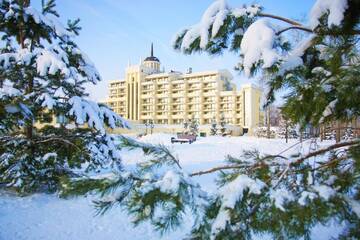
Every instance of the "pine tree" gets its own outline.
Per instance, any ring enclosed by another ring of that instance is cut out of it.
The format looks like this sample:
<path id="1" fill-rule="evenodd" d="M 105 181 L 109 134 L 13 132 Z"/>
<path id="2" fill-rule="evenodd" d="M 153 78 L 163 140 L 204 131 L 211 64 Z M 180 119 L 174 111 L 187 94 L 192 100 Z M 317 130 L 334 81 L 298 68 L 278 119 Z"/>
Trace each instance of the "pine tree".
<path id="1" fill-rule="evenodd" d="M 276 134 L 274 130 L 272 129 L 270 129 L 269 133 L 270 133 L 268 137 L 268 131 L 267 127 L 257 127 L 255 130 L 255 136 L 261 138 L 275 138 L 276 136 Z"/>
<path id="2" fill-rule="evenodd" d="M 214 136 L 217 135 L 217 130 L 218 132 L 217 126 L 216 119 L 213 119 L 211 123 L 210 135 Z"/>
<path id="3" fill-rule="evenodd" d="M 0 0 L 0 33 L 1 37 L 0 54 L 0 127 L 1 131 L 0 140 L 0 182 L 7 187 L 25 193 L 36 191 L 55 191 L 63 187 L 62 182 L 70 178 L 78 176 L 94 170 L 111 166 L 116 167 L 121 167 L 119 151 L 116 146 L 114 137 L 106 133 L 105 127 L 128 127 L 125 121 L 106 106 L 86 99 L 88 95 L 85 91 L 84 85 L 88 83 L 96 84 L 100 80 L 100 76 L 93 64 L 79 48 L 73 40 L 80 32 L 79 20 L 69 21 L 65 28 L 59 21 L 59 16 L 55 9 L 55 0 L 42 1 L 42 10 L 38 11 L 32 6 L 30 0 Z M 61 120 L 55 127 L 52 123 L 53 117 Z"/>
<path id="4" fill-rule="evenodd" d="M 226 120 L 224 116 L 225 115 L 221 115 L 220 121 L 219 126 L 220 124 L 220 129 L 219 129 L 222 136 L 224 136 L 226 132 Z"/>
<path id="5" fill-rule="evenodd" d="M 347 127 L 345 130 L 344 135 L 342 137 L 343 140 L 350 140 L 354 139 L 355 135 L 354 137 L 354 132 L 352 128 L 351 127 Z"/>
<path id="6" fill-rule="evenodd" d="M 194 116 L 192 116 L 192 117 L 189 124 L 189 131 L 191 135 L 197 136 L 199 131 L 199 125 L 197 119 L 196 120 Z"/>
<path id="7" fill-rule="evenodd" d="M 155 127 L 154 120 L 150 120 L 149 127 L 150 125 L 150 133 L 153 134 L 153 130 Z"/>
<path id="8" fill-rule="evenodd" d="M 184 128 L 183 132 L 186 133 L 189 131 L 189 121 L 185 119 L 184 118 L 183 125 L 183 130 Z"/>
<path id="9" fill-rule="evenodd" d="M 146 120 L 144 124 L 145 126 L 145 135 L 149 134 L 148 133 L 148 128 L 150 124 L 150 121 L 148 120 Z"/>
<path id="10" fill-rule="evenodd" d="M 286 143 L 288 139 L 293 139 L 298 137 L 297 131 L 296 130 L 296 126 L 290 122 L 291 121 L 287 119 L 282 116 L 280 119 L 278 129 L 277 127 L 276 135 L 279 139 L 280 138 L 286 139 Z"/>

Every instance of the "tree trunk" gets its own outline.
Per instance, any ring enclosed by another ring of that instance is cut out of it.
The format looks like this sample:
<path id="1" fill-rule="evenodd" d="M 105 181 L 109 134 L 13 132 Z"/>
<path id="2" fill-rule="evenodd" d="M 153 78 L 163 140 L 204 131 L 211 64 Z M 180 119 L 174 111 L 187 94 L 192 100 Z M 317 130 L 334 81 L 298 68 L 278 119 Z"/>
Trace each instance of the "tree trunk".
<path id="1" fill-rule="evenodd" d="M 269 140 L 271 136 L 270 131 L 270 107 L 268 107 L 267 110 L 267 137 Z"/>
<path id="2" fill-rule="evenodd" d="M 340 132 L 340 122 L 338 121 L 336 121 L 336 141 L 337 143 L 340 142 L 340 137 L 341 139 Z"/>
<path id="3" fill-rule="evenodd" d="M 324 139 L 325 130 L 325 126 L 324 125 L 320 125 L 320 140 L 323 141 Z"/>
<path id="4" fill-rule="evenodd" d="M 29 119 L 26 124 L 25 130 L 25 134 L 28 139 L 31 140 L 32 140 L 33 136 L 33 123 L 32 119 Z M 22 49 L 26 48 L 25 47 L 24 40 L 25 42 L 25 24 L 23 21 L 20 26 L 19 37 L 19 42 Z M 33 80 L 32 76 L 29 76 L 28 79 L 28 84 L 26 93 L 28 94 L 32 92 L 33 90 Z M 28 7 L 30 3 L 30 0 L 23 0 L 22 5 L 22 7 Z"/>
<path id="5" fill-rule="evenodd" d="M 0 88 L 4 87 L 3 86 L 4 77 L 1 73 L 0 75 Z"/>

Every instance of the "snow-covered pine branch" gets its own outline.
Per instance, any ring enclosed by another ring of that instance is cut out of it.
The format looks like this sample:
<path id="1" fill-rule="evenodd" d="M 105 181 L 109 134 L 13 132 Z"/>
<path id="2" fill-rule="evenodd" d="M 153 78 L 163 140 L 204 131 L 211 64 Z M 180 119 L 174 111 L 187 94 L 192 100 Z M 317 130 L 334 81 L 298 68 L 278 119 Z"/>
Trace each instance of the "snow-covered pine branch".
<path id="1" fill-rule="evenodd" d="M 282 155 L 262 155 L 257 151 L 247 151 L 238 158 L 228 156 L 225 166 L 195 173 L 189 174 L 179 166 L 180 161 L 165 146 L 138 142 L 129 138 L 122 138 L 122 146 L 134 150 L 141 150 L 144 155 L 135 167 L 125 171 L 93 178 L 80 178 L 66 186 L 64 194 L 83 194 L 91 189 L 101 194 L 102 198 L 94 202 L 102 215 L 116 205 L 126 209 L 136 225 L 143 222 L 149 222 L 159 231 L 173 230 L 182 225 L 184 212 L 192 211 L 195 221 L 189 238 L 208 239 L 216 239 L 224 237 L 240 236 L 244 238 L 250 238 L 254 232 L 258 234 L 269 234 L 274 238 L 302 237 L 305 231 L 294 231 L 298 226 L 309 231 L 319 222 L 326 223 L 334 220 L 334 214 L 340 212 L 343 217 L 338 221 L 348 221 L 347 215 L 355 219 L 359 218 L 358 201 L 350 192 L 356 190 L 356 183 L 350 187 L 351 191 L 347 191 L 349 186 L 343 185 L 343 177 L 349 177 L 356 182 L 360 181 L 354 176 L 350 176 L 355 163 L 351 152 L 360 146 L 358 140 L 343 143 L 314 151 L 303 157 Z M 220 172 L 217 190 L 206 194 L 191 178 L 213 173 Z M 322 212 L 316 214 L 312 211 L 321 207 Z M 297 221 L 286 221 L 290 217 Z"/>
<path id="2" fill-rule="evenodd" d="M 195 51 L 207 51 L 211 53 L 217 53 L 230 46 L 230 50 L 239 51 L 241 55 L 240 69 L 244 70 L 247 76 L 254 72 L 255 68 L 260 66 L 264 69 L 270 69 L 274 66 L 280 64 L 286 66 L 286 71 L 292 69 L 302 64 L 301 58 L 306 49 L 312 46 L 312 44 L 300 44 L 298 47 L 294 46 L 291 53 L 287 53 L 288 45 L 291 39 L 284 40 L 280 35 L 284 32 L 292 29 L 316 33 L 316 28 L 320 25 L 320 21 L 325 16 L 329 28 L 340 26 L 344 17 L 344 14 L 348 7 L 347 0 L 341 0 L 330 1 L 326 0 L 317 0 L 311 10 L 308 24 L 302 24 L 293 20 L 263 12 L 263 7 L 256 5 L 246 6 L 239 8 L 230 7 L 225 0 L 215 0 L 204 13 L 199 23 L 179 32 L 174 39 L 174 48 L 186 53 L 191 53 Z M 306 42 L 311 43 L 311 39 Z"/>
<path id="3" fill-rule="evenodd" d="M 120 167 L 120 153 L 114 137 L 105 132 L 107 127 L 113 128 L 118 127 L 129 128 L 128 123 L 106 106 L 89 100 L 85 88 L 86 83 L 97 84 L 101 79 L 100 75 L 91 61 L 85 53 L 81 51 L 75 42 L 75 38 L 80 29 L 78 20 L 68 22 L 68 27 L 63 26 L 55 9 L 55 0 L 43 1 L 43 10 L 38 10 L 32 6 L 31 1 L 20 1 L 1 0 L 0 5 L 0 34 L 4 42 L 0 50 L 0 87 L 1 113 L 0 129 L 5 135 L 1 137 L 0 156 L 2 160 L 0 167 L 0 181 L 23 192 L 28 192 L 42 190 L 53 191 L 59 189 L 61 180 L 77 175 L 81 172 L 90 171 L 106 167 Z M 53 119 L 57 119 L 56 128 Z M 52 157 L 46 157 L 50 152 Z"/>
<path id="4" fill-rule="evenodd" d="M 330 29 L 333 26 L 337 26 L 341 25 L 342 22 L 344 17 L 344 13 L 348 7 L 348 1 L 346 0 L 335 0 L 331 1 L 321 0 L 317 0 L 313 6 L 310 13 L 309 22 L 309 26 L 313 29 L 314 29 L 320 25 L 320 19 L 325 15 L 327 15 L 327 24 Z"/>
<path id="5" fill-rule="evenodd" d="M 94 202 L 96 206 L 99 214 L 104 214 L 114 206 L 117 205 L 126 210 L 132 218 L 135 225 L 148 221 L 153 225 L 155 229 L 161 232 L 173 230 L 182 224 L 185 213 L 192 212 L 197 218 L 194 224 L 199 225 L 209 199 L 207 193 L 202 190 L 199 185 L 193 182 L 186 172 L 182 169 L 178 159 L 164 145 L 154 145 L 143 143 L 127 137 L 121 137 L 121 143 L 122 147 L 133 151 L 143 151 L 143 158 L 136 164 L 135 168 L 129 169 L 124 169 L 120 172 L 115 172 L 112 174 L 98 175 L 94 178 L 88 177 L 75 179 L 64 186 L 62 194 L 65 196 L 81 194 L 95 191 L 104 197 Z"/>

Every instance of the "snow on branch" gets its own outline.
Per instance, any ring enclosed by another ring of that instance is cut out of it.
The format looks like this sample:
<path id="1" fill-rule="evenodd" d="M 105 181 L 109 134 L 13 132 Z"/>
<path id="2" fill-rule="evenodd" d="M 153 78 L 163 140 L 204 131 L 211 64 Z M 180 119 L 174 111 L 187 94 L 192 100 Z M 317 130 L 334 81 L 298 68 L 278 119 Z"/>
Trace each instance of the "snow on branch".
<path id="1" fill-rule="evenodd" d="M 244 56 L 243 63 L 244 70 L 246 75 L 250 77 L 251 70 L 257 62 L 262 61 L 263 63 L 263 68 L 268 68 L 272 66 L 279 58 L 278 54 L 274 48 L 275 39 L 276 35 L 276 30 L 274 26 L 268 20 L 264 19 L 260 19 L 250 25 L 250 26 L 245 33 L 243 39 L 241 43 L 241 52 Z"/>
<path id="2" fill-rule="evenodd" d="M 295 69 L 297 67 L 302 65 L 303 63 L 302 57 L 307 49 L 312 46 L 314 40 L 316 36 L 315 34 L 311 34 L 298 43 L 288 54 L 282 57 L 281 62 L 278 73 L 276 74 L 279 76 L 285 74 L 285 72 Z"/>
<path id="3" fill-rule="evenodd" d="M 57 73 L 59 71 L 63 74 L 64 74 L 65 78 L 69 76 L 70 72 L 66 65 L 67 59 L 66 57 L 65 60 L 62 56 L 61 59 L 57 54 L 52 51 L 46 49 L 42 50 L 41 50 L 36 60 L 37 66 L 37 72 L 38 72 L 40 76 L 45 76 L 49 74 L 53 75 Z"/>
<path id="4" fill-rule="evenodd" d="M 225 0 L 218 0 L 211 4 L 210 6 L 205 12 L 202 17 L 201 21 L 197 24 L 192 26 L 188 29 L 187 29 L 182 42 L 181 49 L 184 50 L 188 49 L 193 42 L 200 37 L 200 48 L 205 49 L 208 43 L 209 39 L 209 30 L 212 25 L 211 33 L 211 37 L 214 38 L 217 34 L 229 12 L 228 7 Z"/>
<path id="5" fill-rule="evenodd" d="M 332 101 L 328 104 L 328 107 L 327 105 L 324 111 L 323 111 L 321 119 L 318 121 L 322 122 L 324 121 L 324 119 L 328 117 L 334 113 L 335 111 L 336 104 L 338 103 L 338 99 L 336 99 Z"/>
<path id="6" fill-rule="evenodd" d="M 293 201 L 295 200 L 295 196 L 289 191 L 285 188 L 284 187 L 282 188 L 274 189 L 270 189 L 269 192 L 269 196 L 270 198 L 273 202 L 276 208 L 280 209 L 281 211 L 285 211 L 287 210 L 283 207 L 286 202 Z"/>
<path id="7" fill-rule="evenodd" d="M 117 172 L 110 176 L 106 174 L 95 179 L 87 179 L 81 178 L 70 183 L 65 192 L 67 194 L 78 193 L 78 188 L 88 184 L 92 186 L 91 191 L 96 190 L 100 192 L 102 196 L 101 200 L 95 201 L 95 205 L 99 214 L 103 214 L 116 204 L 120 204 L 132 217 L 133 223 L 138 224 L 142 222 L 148 221 L 158 230 L 162 232 L 176 228 L 180 223 L 185 211 L 190 210 L 201 219 L 205 207 L 209 201 L 208 195 L 180 168 L 173 155 L 161 145 L 154 145 L 143 143 L 127 137 L 120 137 L 122 147 L 130 149 L 139 149 L 143 151 L 145 156 L 151 157 L 145 166 L 143 162 L 137 163 L 134 169 Z"/>
<path id="8" fill-rule="evenodd" d="M 234 8 L 229 7 L 225 0 L 217 0 L 213 3 L 212 3 L 204 13 L 199 23 L 192 26 L 176 34 L 174 43 L 176 43 L 177 39 L 182 38 L 182 42 L 179 50 L 185 51 L 191 48 L 191 46 L 195 41 L 199 40 L 199 45 L 200 49 L 206 49 L 207 45 L 209 41 L 216 38 L 218 34 L 220 29 L 224 26 L 226 18 L 230 17 L 238 18 L 242 18 L 247 17 L 252 18 L 256 16 L 261 10 L 260 6 L 255 4 L 248 7 Z"/>
<path id="9" fill-rule="evenodd" d="M 221 188 L 220 188 L 218 192 L 222 202 L 220 209 L 220 211 L 217 216 L 212 226 L 211 233 L 211 239 L 215 239 L 215 238 L 220 231 L 225 229 L 226 225 L 231 219 L 227 209 L 233 209 L 237 202 L 241 201 L 245 190 L 249 190 L 249 193 L 260 195 L 261 194 L 261 190 L 267 185 L 258 179 L 254 180 L 246 175 L 239 175 L 236 179 L 227 184 Z"/>
<path id="10" fill-rule="evenodd" d="M 68 114 L 75 117 L 75 122 L 81 125 L 87 123 L 89 127 L 94 128 L 99 131 L 103 134 L 105 134 L 105 124 L 113 128 L 118 126 L 124 128 L 131 128 L 126 121 L 107 107 L 103 105 L 99 105 L 93 101 L 87 100 L 77 96 L 75 96 L 69 99 L 69 104 L 71 105 L 71 109 L 69 110 Z"/>
<path id="11" fill-rule="evenodd" d="M 123 146 L 134 149 L 142 149 L 145 156 L 151 156 L 144 162 L 138 162 L 133 172 L 119 173 L 118 178 L 122 180 L 121 184 L 110 184 L 108 188 L 101 185 L 100 191 L 104 198 L 96 202 L 99 212 L 104 213 L 115 204 L 121 204 L 128 212 L 136 224 L 147 221 L 163 232 L 180 224 L 182 219 L 182 215 L 187 207 L 194 211 L 195 221 L 192 236 L 207 236 L 211 239 L 215 239 L 220 236 L 224 236 L 228 231 L 232 232 L 245 231 L 252 215 L 261 212 L 280 214 L 286 214 L 295 207 L 312 206 L 320 203 L 327 207 L 334 199 L 343 198 L 351 205 L 353 212 L 358 213 L 359 205 L 355 200 L 340 196 L 341 192 L 332 179 L 337 176 L 324 174 L 317 168 L 308 168 L 314 164 L 305 159 L 342 147 L 350 146 L 360 143 L 357 141 L 337 144 L 311 153 L 298 159 L 294 156 L 287 158 L 276 155 L 268 155 L 262 158 L 258 151 L 245 152 L 241 159 L 232 158 L 227 162 L 242 164 L 242 168 L 234 167 L 232 171 L 227 171 L 219 182 L 222 186 L 215 192 L 208 194 L 192 181 L 191 177 L 198 174 L 187 174 L 184 170 L 177 166 L 175 159 L 171 153 L 163 147 L 140 142 L 130 138 L 122 137 Z M 101 183 L 105 184 L 110 178 L 104 178 Z M 319 162 L 320 166 L 329 162 Z M 332 169 L 323 168 L 322 170 L 328 171 Z M 206 228 L 206 233 L 201 231 Z M 228 167 L 221 170 L 229 170 Z M 298 186 L 294 189 L 294 183 Z M 313 177 L 313 173 L 318 174 Z"/>
<path id="12" fill-rule="evenodd" d="M 232 37 L 231 44 L 231 50 L 240 50 L 242 59 L 239 68 L 244 70 L 245 74 L 248 76 L 258 68 L 274 70 L 279 69 L 278 76 L 303 64 L 302 57 L 306 50 L 313 45 L 313 41 L 318 34 L 315 29 L 321 24 L 320 21 L 324 18 L 329 28 L 333 26 L 339 26 L 342 22 L 345 12 L 348 7 L 348 0 L 316 0 L 309 15 L 309 24 L 305 25 L 297 21 L 284 17 L 262 12 L 263 8 L 258 5 L 254 5 L 247 7 L 234 8 L 229 6 L 225 0 L 217 0 L 210 5 L 203 15 L 200 22 L 179 33 L 176 37 L 174 43 L 174 48 L 178 49 L 186 53 L 205 50 L 212 54 L 217 53 L 228 46 L 229 37 Z M 279 35 L 293 29 L 310 34 L 310 36 L 306 36 L 291 52 L 288 51 L 289 43 L 283 45 Z M 225 29 L 226 33 L 221 32 L 221 36 L 226 35 L 224 39 L 216 38 L 221 28 L 228 25 L 236 27 L 235 31 L 232 27 Z M 273 24 L 273 20 L 281 21 L 281 25 L 277 26 Z M 358 30 L 353 30 L 352 34 L 358 34 Z M 325 34 L 332 35 L 331 31 L 327 31 Z"/>
<path id="13" fill-rule="evenodd" d="M 71 48 L 71 52 L 69 53 L 64 50 L 62 46 L 55 44 L 46 47 L 45 49 L 41 47 L 35 48 L 32 52 L 27 48 L 19 49 L 14 52 L 0 54 L 0 69 L 6 70 L 10 70 L 19 65 L 19 64 L 29 66 L 35 67 L 39 76 L 43 78 L 49 75 L 53 75 L 62 74 L 65 81 L 72 79 L 72 84 L 75 84 L 84 80 L 92 82 L 94 84 L 101 80 L 100 75 L 95 66 L 87 56 L 77 46 L 66 46 Z M 70 54 L 73 54 L 78 59 L 78 63 L 69 62 Z M 48 85 L 48 80 L 43 79 L 43 86 Z"/>
<path id="14" fill-rule="evenodd" d="M 149 144 L 137 141 L 134 139 L 128 137 L 122 136 L 120 138 L 122 147 L 123 147 L 127 148 L 131 150 L 136 149 L 142 149 L 145 155 L 153 157 L 151 161 L 147 162 L 144 162 L 142 165 L 143 168 L 146 169 L 150 166 L 156 165 L 160 166 L 166 164 L 171 166 L 172 165 L 176 165 L 179 169 L 183 169 L 182 168 L 179 162 L 179 159 L 171 153 L 171 152 L 166 146 L 162 145 L 157 145 Z"/>
<path id="15" fill-rule="evenodd" d="M 4 99 L 8 97 L 13 97 L 20 96 L 22 94 L 21 91 L 16 88 L 14 88 L 14 84 L 10 81 L 9 80 L 5 80 L 3 83 L 2 89 L 1 87 L 0 90 L 0 99 Z"/>
<path id="16" fill-rule="evenodd" d="M 1 53 L 0 56 L 0 69 L 6 70 L 18 64 L 20 64 L 29 65 L 31 62 L 31 60 L 34 55 L 35 54 L 31 52 L 27 49 L 21 49 L 14 53 L 13 52 L 7 53 Z"/>
<path id="17" fill-rule="evenodd" d="M 81 58 L 79 65 L 79 69 L 82 71 L 89 81 L 90 81 L 95 84 L 100 81 L 101 81 L 101 77 L 94 64 L 86 54 L 77 47 L 72 49 L 72 53 L 76 55 L 79 55 Z"/>
<path id="18" fill-rule="evenodd" d="M 329 29 L 330 28 L 334 25 L 338 27 L 341 23 L 344 17 L 344 13 L 348 7 L 348 5 L 347 0 L 317 0 L 315 4 L 313 6 L 310 13 L 309 20 L 309 24 L 312 29 L 314 29 L 319 26 L 320 22 L 319 20 L 323 15 L 328 14 L 327 19 Z"/>
<path id="19" fill-rule="evenodd" d="M 65 37 L 71 37 L 75 36 L 75 35 L 64 28 L 62 24 L 59 22 L 57 17 L 53 15 L 49 14 L 45 16 L 45 15 L 41 13 L 34 8 L 30 6 L 30 7 L 25 8 L 24 11 L 26 14 L 24 17 L 25 21 L 28 21 L 29 17 L 33 19 L 35 23 L 40 24 L 40 23 L 44 24 L 54 31 L 55 32 L 57 36 L 64 38 Z"/>
<path id="20" fill-rule="evenodd" d="M 57 105 L 57 101 L 53 98 L 47 93 L 43 93 L 35 100 L 40 103 L 42 107 L 46 107 L 47 109 L 52 110 L 55 105 Z"/>
<path id="21" fill-rule="evenodd" d="M 65 77 L 69 77 L 70 71 L 67 65 L 69 63 L 67 54 L 57 45 L 52 45 L 46 49 L 40 48 L 35 48 L 32 52 L 27 48 L 20 49 L 15 52 L 10 53 L 6 53 L 0 54 L 0 68 L 5 70 L 10 69 L 18 64 L 29 65 L 33 65 L 33 59 L 35 59 L 37 73 L 41 76 L 45 76 L 48 74 L 54 75 L 59 72 L 65 75 Z"/>
<path id="22" fill-rule="evenodd" d="M 246 7 L 236 8 L 234 8 L 231 10 L 231 14 L 236 18 L 249 17 L 251 18 L 256 16 L 261 10 L 261 6 L 256 4 Z"/>

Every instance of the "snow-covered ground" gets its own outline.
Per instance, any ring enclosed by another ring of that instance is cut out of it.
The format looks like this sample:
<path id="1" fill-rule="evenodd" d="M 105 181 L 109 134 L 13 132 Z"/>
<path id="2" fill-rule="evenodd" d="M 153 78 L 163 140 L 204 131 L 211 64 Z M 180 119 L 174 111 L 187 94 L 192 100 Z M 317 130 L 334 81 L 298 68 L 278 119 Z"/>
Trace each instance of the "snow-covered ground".
<path id="1" fill-rule="evenodd" d="M 148 239 L 182 239 L 190 228 L 191 216 L 187 216 L 184 226 L 176 231 L 162 236 L 152 230 L 150 225 L 144 224 L 134 228 L 129 217 L 118 208 L 113 209 L 103 216 L 95 216 L 92 201 L 93 197 L 81 197 L 69 200 L 60 199 L 53 195 L 38 194 L 23 198 L 16 197 L 0 192 L 0 240 L 35 240 L 45 239 L 53 240 L 104 239 L 108 240 L 117 239 L 125 240 Z M 263 153 L 272 154 L 278 154 L 296 143 L 296 140 L 290 140 L 288 144 L 282 139 L 261 139 L 250 137 L 213 137 L 201 138 L 193 144 L 170 144 L 171 135 L 165 134 L 155 134 L 143 137 L 141 141 L 152 143 L 160 143 L 169 146 L 179 158 L 182 165 L 189 173 L 194 171 L 207 169 L 221 164 L 226 155 L 239 156 L 243 150 L 256 149 Z M 336 236 L 340 229 L 335 226 L 318 226 L 314 231 L 314 239 L 328 239 Z M 194 177 L 195 181 L 199 182 L 203 188 L 211 191 L 215 190 L 214 180 L 216 173 L 206 176 Z M 142 156 L 141 151 L 134 151 L 130 152 L 123 150 L 123 162 L 129 166 L 140 160 Z M 312 144 L 308 141 L 287 151 L 285 156 L 300 150 L 305 153 L 309 152 Z M 321 145 L 327 145 L 332 142 L 322 142 Z"/>

